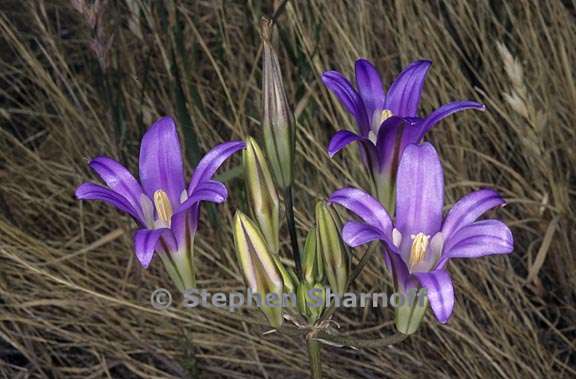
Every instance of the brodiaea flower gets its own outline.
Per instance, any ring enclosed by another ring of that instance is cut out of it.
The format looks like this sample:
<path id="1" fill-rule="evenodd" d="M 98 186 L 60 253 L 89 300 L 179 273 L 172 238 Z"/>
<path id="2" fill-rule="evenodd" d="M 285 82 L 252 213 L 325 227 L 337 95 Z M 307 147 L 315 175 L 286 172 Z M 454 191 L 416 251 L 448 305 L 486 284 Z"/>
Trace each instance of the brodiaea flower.
<path id="1" fill-rule="evenodd" d="M 222 183 L 212 180 L 214 173 L 227 158 L 245 146 L 244 142 L 238 141 L 221 144 L 209 151 L 198 164 L 186 189 L 184 179 L 184 168 L 181 156 L 181 148 L 174 121 L 169 117 L 164 117 L 155 122 L 144 135 L 141 146 L 139 164 L 140 184 L 124 166 L 109 157 L 98 157 L 90 162 L 90 166 L 108 186 L 106 187 L 92 183 L 83 183 L 76 191 L 76 195 L 79 199 L 90 200 L 102 200 L 129 214 L 141 226 L 134 236 L 136 256 L 143 267 L 148 268 L 155 252 L 159 253 L 169 274 L 179 289 L 184 290 L 195 286 L 195 270 L 193 262 L 193 241 L 198 225 L 200 201 L 207 201 L 221 203 L 227 198 L 227 190 Z"/>
<path id="2" fill-rule="evenodd" d="M 455 258 L 477 258 L 485 255 L 510 253 L 513 248 L 513 240 L 511 232 L 505 224 L 497 220 L 476 220 L 489 209 L 505 204 L 503 200 L 494 190 L 485 189 L 474 192 L 464 197 L 454 205 L 445 218 L 442 217 L 444 191 L 443 172 L 438 155 L 430 143 L 419 145 L 410 145 L 406 148 L 399 166 L 397 179 L 396 214 L 394 221 L 378 201 L 362 190 L 351 188 L 340 189 L 331 195 L 330 201 L 341 205 L 358 215 L 364 222 L 349 221 L 343 228 L 342 237 L 347 244 L 354 247 L 376 240 L 384 241 L 392 253 L 386 256 L 387 262 L 393 273 L 398 291 L 404 292 L 417 286 L 426 287 L 431 308 L 440 322 L 445 323 L 451 315 L 454 303 L 453 285 L 446 267 L 449 260 Z"/>
<path id="3" fill-rule="evenodd" d="M 456 112 L 467 109 L 485 110 L 483 105 L 472 101 L 461 101 L 449 103 L 442 106 L 423 118 L 418 116 L 418 109 L 425 78 L 431 65 L 431 61 L 421 60 L 413 62 L 395 79 L 385 94 L 380 76 L 374 66 L 366 59 L 358 59 L 355 64 L 356 88 L 338 71 L 327 71 L 322 76 L 323 82 L 336 96 L 347 111 L 354 117 L 359 133 L 344 130 L 338 131 L 332 138 L 327 149 L 331 157 L 351 142 L 361 142 L 362 154 L 374 180 L 376 194 L 390 212 L 393 207 L 395 172 L 403 150 L 410 144 L 420 142 L 426 132 L 444 118 Z"/>

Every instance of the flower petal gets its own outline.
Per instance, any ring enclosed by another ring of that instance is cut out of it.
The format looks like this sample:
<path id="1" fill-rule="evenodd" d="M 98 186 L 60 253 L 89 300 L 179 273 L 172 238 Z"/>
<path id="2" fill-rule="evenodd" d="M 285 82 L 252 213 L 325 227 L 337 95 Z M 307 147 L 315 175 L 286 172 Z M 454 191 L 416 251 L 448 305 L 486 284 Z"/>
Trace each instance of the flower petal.
<path id="1" fill-rule="evenodd" d="M 108 188 L 92 183 L 84 183 L 77 188 L 75 194 L 78 199 L 87 200 L 100 200 L 112 205 L 118 209 L 129 214 L 138 222 L 145 225 L 145 223 L 138 211 L 132 206 L 128 200 L 116 192 Z"/>
<path id="2" fill-rule="evenodd" d="M 512 252 L 513 248 L 513 237 L 511 231 L 503 222 L 496 220 L 483 220 L 464 227 L 458 230 L 446 243 L 444 249 L 443 258 L 475 258 L 487 255 L 498 254 L 506 254 Z"/>
<path id="3" fill-rule="evenodd" d="M 140 202 L 141 198 L 144 193 L 140 185 L 129 171 L 122 165 L 113 159 L 102 156 L 92 160 L 89 165 L 102 179 L 111 189 L 125 198 L 135 209 L 139 210 L 141 206 Z"/>
<path id="4" fill-rule="evenodd" d="M 322 74 L 322 81 L 326 86 L 338 99 L 342 105 L 355 119 L 361 135 L 367 136 L 370 130 L 370 126 L 368 116 L 364 105 L 360 96 L 348 80 L 340 73 L 336 71 L 327 71 Z"/>
<path id="5" fill-rule="evenodd" d="M 217 203 L 221 203 L 225 201 L 228 195 L 228 191 L 224 184 L 220 182 L 212 180 L 208 180 L 206 181 L 201 181 L 198 185 L 186 200 L 182 203 L 178 209 L 178 212 L 189 208 L 193 205 L 202 201 L 207 201 Z"/>
<path id="6" fill-rule="evenodd" d="M 450 236 L 462 228 L 471 224 L 477 220 L 483 214 L 494 207 L 503 206 L 505 202 L 501 196 L 495 191 L 491 189 L 483 189 L 471 193 L 461 198 L 451 209 L 443 222 L 442 232 L 447 240 Z"/>
<path id="7" fill-rule="evenodd" d="M 348 221 L 344 226 L 342 230 L 342 237 L 343 241 L 351 247 L 355 247 L 377 240 L 385 240 L 385 237 L 379 229 L 365 223 L 358 222 L 352 221 Z"/>
<path id="8" fill-rule="evenodd" d="M 179 251 L 192 251 L 194 237 L 198 227 L 199 211 L 199 203 L 195 203 L 190 207 L 173 215 L 171 221 L 171 228 Z"/>
<path id="9" fill-rule="evenodd" d="M 394 288 L 401 293 L 415 286 L 410 283 L 412 277 L 411 277 L 407 266 L 403 259 L 396 250 L 391 250 L 389 245 L 387 249 L 383 248 L 383 252 L 386 265 L 391 272 L 393 276 L 394 284 Z"/>
<path id="10" fill-rule="evenodd" d="M 384 207 L 375 199 L 370 195 L 362 190 L 354 188 L 344 188 L 333 192 L 328 201 L 332 203 L 336 203 L 346 208 L 354 213 L 369 225 L 378 228 L 383 234 L 385 236 L 391 240 L 392 226 L 392 222 L 390 217 Z"/>
<path id="11" fill-rule="evenodd" d="M 416 273 L 412 275 L 416 276 L 422 286 L 427 289 L 427 296 L 431 307 L 438 321 L 442 323 L 446 323 L 450 317 L 452 313 L 455 301 L 454 296 L 454 291 L 452 282 L 448 272 L 444 270 L 436 270 L 438 271 Z"/>
<path id="12" fill-rule="evenodd" d="M 484 111 L 485 107 L 484 105 L 473 101 L 459 101 L 446 104 L 438 108 L 426 117 L 419 125 L 419 131 L 417 140 L 419 140 L 434 126 L 443 119 L 457 112 L 470 109 L 474 109 Z"/>
<path id="13" fill-rule="evenodd" d="M 413 62 L 399 74 L 390 87 L 386 95 L 386 101 L 385 108 L 390 110 L 395 115 L 403 117 L 416 117 L 419 105 L 421 93 L 423 88 L 425 79 L 432 62 L 427 60 L 418 60 Z"/>
<path id="14" fill-rule="evenodd" d="M 221 165 L 232 155 L 245 147 L 245 143 L 242 141 L 232 141 L 217 145 L 213 148 L 201 159 L 193 173 L 190 184 L 188 188 L 188 193 L 192 194 L 197 186 L 202 182 L 210 180 Z"/>
<path id="15" fill-rule="evenodd" d="M 440 230 L 442 219 L 443 197 L 444 186 L 443 179 L 443 172 L 437 152 L 431 144 L 425 143 L 421 145 L 412 144 L 405 149 L 398 168 L 396 198 L 396 227 L 405 237 L 420 233 L 431 236 Z M 403 245 L 412 243 L 409 238 L 403 238 Z M 405 251 L 405 247 L 400 250 Z"/>
<path id="16" fill-rule="evenodd" d="M 364 138 L 352 132 L 345 130 L 340 130 L 333 135 L 328 146 L 328 152 L 331 159 L 336 153 L 337 153 L 349 144 L 363 140 Z"/>
<path id="17" fill-rule="evenodd" d="M 176 244 L 174 238 L 170 229 L 162 228 L 160 229 L 142 229 L 137 231 L 134 235 L 134 243 L 136 255 L 139 261 L 144 268 L 148 268 L 149 265 L 153 257 L 155 251 L 164 249 L 159 244 L 161 237 L 169 251 L 174 251 L 176 248 Z"/>
<path id="18" fill-rule="evenodd" d="M 385 95 L 381 79 L 379 74 L 375 67 L 367 59 L 358 59 L 355 64 L 355 71 L 357 87 L 367 112 L 368 119 L 371 119 L 376 110 L 382 110 L 385 100 Z"/>
<path id="19" fill-rule="evenodd" d="M 404 138 L 403 135 L 411 125 L 406 125 L 404 118 L 393 116 L 384 121 L 380 127 L 376 142 L 376 148 L 380 172 L 386 171 L 392 177 L 396 176 L 392 171 L 393 167 L 397 167 L 403 150 L 405 146 L 403 142 Z"/>
<path id="20" fill-rule="evenodd" d="M 154 123 L 147 131 L 142 140 L 139 161 L 140 180 L 147 195 L 152 199 L 156 190 L 164 190 L 167 194 L 174 209 L 179 203 L 180 196 L 184 188 L 183 166 L 180 143 L 175 124 L 172 118 L 168 117 L 163 117 Z"/>

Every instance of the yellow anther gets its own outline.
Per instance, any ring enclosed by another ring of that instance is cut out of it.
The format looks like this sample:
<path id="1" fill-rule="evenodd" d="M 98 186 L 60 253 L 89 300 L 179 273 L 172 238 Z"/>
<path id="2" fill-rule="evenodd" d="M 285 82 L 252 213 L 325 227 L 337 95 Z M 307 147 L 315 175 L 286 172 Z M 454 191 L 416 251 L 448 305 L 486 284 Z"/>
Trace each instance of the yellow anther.
<path id="1" fill-rule="evenodd" d="M 409 262 L 409 266 L 410 270 L 411 270 L 424 259 L 429 242 L 430 236 L 426 235 L 423 233 L 419 233 L 416 235 L 411 237 L 413 241 L 410 252 Z"/>
<path id="2" fill-rule="evenodd" d="M 385 109 L 381 112 L 380 119 L 380 125 L 386 120 L 391 117 L 393 116 L 393 115 L 392 111 L 388 110 L 389 109 Z"/>
<path id="3" fill-rule="evenodd" d="M 162 190 L 157 190 L 154 194 L 154 203 L 159 219 L 164 222 L 168 224 L 170 223 L 171 217 L 173 213 L 172 207 L 170 201 L 166 192 Z"/>

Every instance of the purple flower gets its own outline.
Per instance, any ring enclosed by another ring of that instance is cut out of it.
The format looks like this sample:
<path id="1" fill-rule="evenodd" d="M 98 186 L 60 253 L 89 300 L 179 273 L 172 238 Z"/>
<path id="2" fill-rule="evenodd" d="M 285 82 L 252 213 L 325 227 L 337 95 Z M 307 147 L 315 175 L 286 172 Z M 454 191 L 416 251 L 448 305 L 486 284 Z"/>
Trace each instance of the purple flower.
<path id="1" fill-rule="evenodd" d="M 192 260 L 193 239 L 198 226 L 200 201 L 207 201 L 221 203 L 227 198 L 227 189 L 222 183 L 212 180 L 214 173 L 227 158 L 245 146 L 244 142 L 238 141 L 221 144 L 209 151 L 198 164 L 186 189 L 184 179 L 184 169 L 181 153 L 181 147 L 174 120 L 169 117 L 164 117 L 155 122 L 144 135 L 141 146 L 139 164 L 140 184 L 123 165 L 108 157 L 98 157 L 90 162 L 90 166 L 108 186 L 91 183 L 83 183 L 76 191 L 77 198 L 85 200 L 102 200 L 129 214 L 138 224 L 140 228 L 134 235 L 134 240 L 136 255 L 143 267 L 148 268 L 155 252 L 160 254 L 170 275 L 180 289 L 185 289 L 195 285 L 195 272 Z"/>
<path id="2" fill-rule="evenodd" d="M 444 192 L 443 172 L 437 152 L 430 143 L 419 145 L 412 144 L 407 147 L 398 168 L 396 203 L 396 213 L 394 221 L 380 203 L 366 192 L 353 188 L 340 189 L 331 195 L 330 201 L 341 205 L 359 216 L 363 222 L 350 221 L 343 226 L 342 238 L 348 245 L 355 247 L 376 240 L 383 240 L 391 253 L 386 255 L 387 264 L 393 273 L 397 290 L 404 291 L 419 285 L 427 289 L 429 303 L 438 320 L 443 323 L 447 322 L 452 312 L 454 301 L 453 285 L 446 267 L 449 260 L 455 258 L 477 258 L 485 255 L 510 253 L 513 248 L 513 237 L 508 227 L 499 220 L 477 220 L 480 216 L 490 209 L 504 204 L 504 200 L 492 189 L 484 189 L 469 194 L 458 201 L 443 219 L 442 213 Z"/>
<path id="3" fill-rule="evenodd" d="M 431 61 L 421 60 L 412 62 L 393 82 L 385 94 L 380 77 L 375 67 L 365 59 L 358 59 L 355 64 L 356 90 L 342 74 L 336 71 L 328 71 L 322 74 L 322 81 L 336 96 L 344 107 L 354 118 L 359 132 L 357 133 L 345 130 L 338 131 L 332 138 L 327 149 L 331 157 L 346 146 L 353 142 L 360 142 L 363 159 L 371 171 L 378 197 L 386 206 L 388 210 L 393 209 L 395 172 L 403 150 L 410 144 L 420 142 L 426 132 L 447 116 L 459 111 L 467 109 L 485 110 L 484 105 L 471 101 L 462 101 L 445 104 L 425 117 L 418 117 L 418 109 L 425 78 L 431 65 Z"/>

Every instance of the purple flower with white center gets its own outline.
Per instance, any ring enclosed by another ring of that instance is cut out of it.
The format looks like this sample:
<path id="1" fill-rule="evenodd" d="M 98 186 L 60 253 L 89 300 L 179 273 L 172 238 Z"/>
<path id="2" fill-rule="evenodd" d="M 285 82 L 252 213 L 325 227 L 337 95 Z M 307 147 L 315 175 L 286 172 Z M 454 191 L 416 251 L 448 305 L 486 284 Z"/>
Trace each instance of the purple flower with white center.
<path id="1" fill-rule="evenodd" d="M 459 200 L 443 219 L 444 187 L 443 172 L 437 152 L 430 143 L 420 145 L 412 144 L 406 148 L 398 168 L 395 217 L 394 222 L 381 203 L 364 191 L 353 188 L 340 189 L 332 194 L 329 201 L 341 205 L 359 216 L 363 222 L 350 221 L 342 228 L 342 238 L 351 248 L 376 240 L 384 241 L 390 252 L 385 256 L 387 265 L 393 273 L 397 290 L 403 292 L 418 286 L 426 288 L 430 305 L 437 319 L 442 323 L 447 322 L 452 312 L 454 301 L 453 285 L 446 266 L 449 260 L 455 258 L 476 258 L 487 255 L 511 253 L 513 248 L 513 239 L 510 229 L 499 220 L 476 220 L 487 211 L 504 204 L 504 200 L 492 189 L 484 189 L 471 193 Z"/>
<path id="2" fill-rule="evenodd" d="M 226 159 L 236 152 L 244 148 L 244 142 L 237 141 L 220 144 L 208 152 L 198 164 L 186 189 L 184 179 L 184 167 L 181 154 L 181 147 L 174 120 L 169 117 L 164 117 L 155 122 L 144 135 L 141 145 L 139 163 L 140 184 L 123 165 L 108 157 L 98 157 L 90 162 L 90 166 L 108 186 L 91 183 L 83 183 L 76 191 L 77 198 L 85 200 L 102 200 L 129 214 L 138 224 L 140 228 L 134 235 L 136 256 L 143 267 L 148 268 L 155 252 L 160 255 L 169 274 L 179 289 L 183 290 L 195 287 L 195 267 L 193 263 L 193 241 L 198 226 L 200 201 L 221 203 L 227 199 L 227 189 L 223 184 L 212 179 L 213 175 Z"/>
<path id="3" fill-rule="evenodd" d="M 473 101 L 461 101 L 445 104 L 425 117 L 418 117 L 419 103 L 426 75 L 431 65 L 429 60 L 418 60 L 413 62 L 400 73 L 385 94 L 380 76 L 375 67 L 365 59 L 357 59 L 355 66 L 356 88 L 338 71 L 328 71 L 322 74 L 322 81 L 336 96 L 344 107 L 354 118 L 358 129 L 358 134 L 344 129 L 339 131 L 332 137 L 328 147 L 328 152 L 331 157 L 352 142 L 360 142 L 362 157 L 369 169 L 373 179 L 377 196 L 390 212 L 393 208 L 395 181 L 395 173 L 402 153 L 409 144 L 420 142 L 426 133 L 441 120 L 458 111 L 469 109 L 485 110 L 484 105 Z"/>

